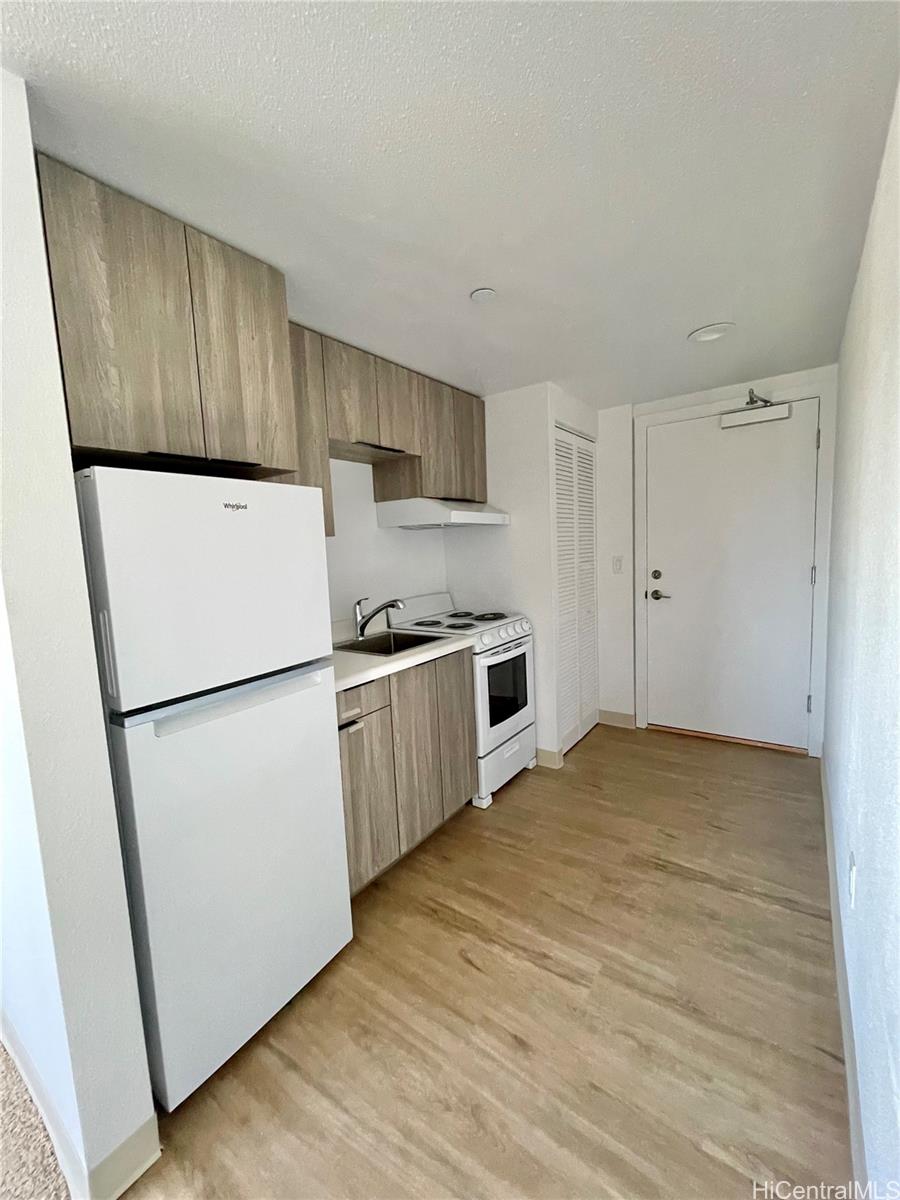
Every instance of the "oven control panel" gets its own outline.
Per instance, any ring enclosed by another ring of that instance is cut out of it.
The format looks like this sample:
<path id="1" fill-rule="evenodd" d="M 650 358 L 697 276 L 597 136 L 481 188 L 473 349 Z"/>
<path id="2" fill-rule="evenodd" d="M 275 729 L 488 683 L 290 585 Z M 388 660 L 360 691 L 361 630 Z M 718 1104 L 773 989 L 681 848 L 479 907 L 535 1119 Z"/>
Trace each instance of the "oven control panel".
<path id="1" fill-rule="evenodd" d="M 482 650 L 502 645 L 515 639 L 532 633 L 532 625 L 525 617 L 478 634 L 476 645 L 476 650 Z"/>

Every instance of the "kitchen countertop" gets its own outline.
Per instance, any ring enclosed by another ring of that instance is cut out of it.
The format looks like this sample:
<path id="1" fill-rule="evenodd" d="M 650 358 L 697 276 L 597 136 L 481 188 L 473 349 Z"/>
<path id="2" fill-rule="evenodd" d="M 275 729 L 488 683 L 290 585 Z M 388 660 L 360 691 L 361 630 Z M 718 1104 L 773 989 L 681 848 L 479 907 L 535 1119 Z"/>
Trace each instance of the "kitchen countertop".
<path id="1" fill-rule="evenodd" d="M 366 684 L 383 677 L 448 655 L 473 646 L 473 637 L 461 635 L 452 637 L 440 637 L 433 642 L 388 656 L 375 655 L 343 650 L 334 650 L 332 658 L 335 677 L 335 690 L 339 692 Z"/>

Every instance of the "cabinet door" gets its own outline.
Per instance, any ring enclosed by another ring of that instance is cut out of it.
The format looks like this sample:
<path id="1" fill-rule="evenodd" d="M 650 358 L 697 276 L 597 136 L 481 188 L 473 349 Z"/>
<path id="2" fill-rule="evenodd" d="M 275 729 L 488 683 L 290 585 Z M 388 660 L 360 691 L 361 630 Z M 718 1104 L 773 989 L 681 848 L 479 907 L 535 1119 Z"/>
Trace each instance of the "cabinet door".
<path id="1" fill-rule="evenodd" d="M 203 456 L 205 451 L 184 224 L 43 155 L 38 158 L 46 237 L 72 443 L 87 448 Z"/>
<path id="2" fill-rule="evenodd" d="M 437 685 L 434 661 L 398 672 L 390 677 L 400 851 L 404 853 L 419 842 L 444 820 L 438 714 Z"/>
<path id="3" fill-rule="evenodd" d="M 454 446 L 456 458 L 456 481 L 458 485 L 458 498 L 481 502 L 487 501 L 485 446 L 484 405 L 481 398 L 453 389 L 454 409 Z"/>
<path id="4" fill-rule="evenodd" d="M 444 818 L 448 817 L 466 804 L 477 792 L 477 757 L 473 668 L 471 651 L 465 650 L 435 661 L 438 701 Z"/>
<path id="5" fill-rule="evenodd" d="M 276 478 L 280 482 L 318 487 L 322 489 L 325 535 L 334 536 L 334 518 L 329 456 L 324 381 L 323 352 L 321 335 L 291 322 L 289 329 L 297 442 L 298 470 Z"/>
<path id="6" fill-rule="evenodd" d="M 207 453 L 210 458 L 258 464 L 270 468 L 296 469 L 297 448 L 284 275 L 271 266 L 192 228 L 186 229 Z"/>
<path id="7" fill-rule="evenodd" d="M 459 498 L 459 487 L 455 439 L 454 400 L 453 391 L 449 386 L 422 377 L 420 391 L 420 410 L 421 414 L 420 437 L 422 465 L 422 495 L 439 498 Z"/>
<path id="8" fill-rule="evenodd" d="M 379 444 L 386 447 L 402 450 L 409 454 L 420 454 L 419 417 L 419 378 L 416 373 L 396 364 L 377 358 L 376 369 L 379 433 Z"/>
<path id="9" fill-rule="evenodd" d="M 391 709 L 387 707 L 362 718 L 339 732 L 345 828 L 351 893 L 355 893 L 400 856 L 392 732 Z"/>
<path id="10" fill-rule="evenodd" d="M 326 400 L 329 438 L 344 443 L 362 442 L 375 445 L 379 444 L 379 431 L 375 358 L 367 352 L 329 338 L 323 338 Z"/>

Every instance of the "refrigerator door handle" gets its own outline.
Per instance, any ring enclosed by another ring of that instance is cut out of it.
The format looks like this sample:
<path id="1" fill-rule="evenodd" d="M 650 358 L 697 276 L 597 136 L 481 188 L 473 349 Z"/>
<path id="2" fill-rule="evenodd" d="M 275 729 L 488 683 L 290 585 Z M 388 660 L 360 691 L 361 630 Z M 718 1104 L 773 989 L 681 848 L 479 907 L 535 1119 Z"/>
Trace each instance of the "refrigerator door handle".
<path id="1" fill-rule="evenodd" d="M 103 608 L 99 610 L 99 618 L 100 638 L 103 662 L 106 674 L 106 682 L 110 698 L 118 699 L 119 690 L 111 628 L 108 609 Z"/>
<path id="2" fill-rule="evenodd" d="M 220 720 L 239 712 L 297 693 L 310 690 L 322 684 L 323 671 L 315 671 L 297 678 L 276 682 L 251 693 L 224 699 L 217 703 L 203 703 L 201 698 L 196 709 L 185 711 L 153 721 L 154 736 L 160 738 L 183 732 L 201 725 Z"/>

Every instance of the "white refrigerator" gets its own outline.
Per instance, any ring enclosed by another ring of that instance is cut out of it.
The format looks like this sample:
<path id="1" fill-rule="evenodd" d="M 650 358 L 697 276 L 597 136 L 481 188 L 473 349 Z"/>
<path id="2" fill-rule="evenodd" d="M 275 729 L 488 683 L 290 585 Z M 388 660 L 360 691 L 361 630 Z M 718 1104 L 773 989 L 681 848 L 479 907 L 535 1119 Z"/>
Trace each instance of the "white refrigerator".
<path id="1" fill-rule="evenodd" d="M 177 1106 L 273 1016 L 350 940 L 352 934 L 333 677 L 329 612 L 321 492 L 315 489 L 261 482 L 93 466 L 76 477 L 102 687 L 108 707 L 110 744 L 151 1077 L 157 1098 L 168 1111 Z"/>

